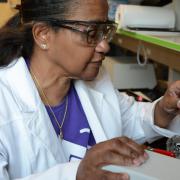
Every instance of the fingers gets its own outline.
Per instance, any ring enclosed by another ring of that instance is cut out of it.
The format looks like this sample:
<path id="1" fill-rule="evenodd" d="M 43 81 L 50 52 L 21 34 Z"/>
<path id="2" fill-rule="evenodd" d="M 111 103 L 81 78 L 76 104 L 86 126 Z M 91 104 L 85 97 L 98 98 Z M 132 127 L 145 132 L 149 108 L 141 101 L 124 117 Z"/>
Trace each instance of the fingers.
<path id="1" fill-rule="evenodd" d="M 175 81 L 177 82 L 172 83 L 168 88 L 163 98 L 160 102 L 159 104 L 161 108 L 162 107 L 164 111 L 170 114 L 174 114 L 179 113 L 176 111 L 180 109 L 180 81 Z"/>
<path id="2" fill-rule="evenodd" d="M 101 156 L 98 157 L 99 161 L 98 159 L 99 162 L 101 158 L 102 164 L 99 165 L 102 165 L 113 164 L 117 165 L 132 166 L 138 166 L 143 163 L 148 159 L 148 156 L 143 147 L 130 139 L 126 137 L 119 137 L 121 138 L 116 138 L 112 139 L 108 147 L 108 153 L 104 153 L 103 157 Z"/>
<path id="3" fill-rule="evenodd" d="M 168 92 L 171 97 L 178 98 L 180 97 L 180 81 L 177 81 L 173 83 L 168 87 Z"/>
<path id="4" fill-rule="evenodd" d="M 117 150 L 119 154 L 124 155 L 125 155 L 126 159 L 128 158 L 133 161 L 133 165 L 137 165 L 137 166 L 143 163 L 148 159 L 148 155 L 144 150 L 143 146 L 142 146 L 138 144 L 134 141 L 127 137 L 121 137 L 117 139 L 119 142 L 120 143 L 117 143 L 116 151 Z"/>
<path id="5" fill-rule="evenodd" d="M 80 164 L 77 174 L 77 180 L 81 180 L 86 179 L 94 179 L 94 180 L 98 179 L 102 179 L 106 180 L 110 179 L 115 180 L 121 180 L 119 179 L 125 180 L 129 178 L 130 177 L 126 174 L 114 173 L 107 171 L 101 169 L 103 166 L 113 164 L 113 165 L 130 166 L 138 166 L 146 160 L 148 156 L 147 155 L 144 151 L 144 148 L 140 145 L 130 139 L 126 137 L 119 137 L 121 138 L 116 138 L 97 144 L 94 146 L 88 151 L 83 159 Z"/>
<path id="6" fill-rule="evenodd" d="M 138 144 L 134 141 L 127 137 L 122 137 L 121 140 L 122 141 L 127 144 L 128 148 L 129 146 L 128 150 L 130 151 L 127 151 L 129 156 L 130 156 L 134 157 L 134 161 L 135 165 L 140 165 L 140 164 L 145 162 L 148 158 L 148 154 L 144 151 L 144 146 Z"/>
<path id="7" fill-rule="evenodd" d="M 102 164 L 100 164 L 100 168 L 101 167 L 105 165 L 113 164 L 114 165 L 118 165 L 129 166 L 136 165 L 136 162 L 132 162 L 134 161 L 134 158 L 126 155 L 111 151 L 110 151 L 102 157 Z"/>
<path id="8" fill-rule="evenodd" d="M 125 143 L 131 148 L 139 154 L 143 154 L 144 153 L 144 149 L 143 146 L 142 146 L 138 144 L 134 141 L 131 139 L 127 137 L 120 137 L 119 140 L 123 142 L 124 143 Z"/>

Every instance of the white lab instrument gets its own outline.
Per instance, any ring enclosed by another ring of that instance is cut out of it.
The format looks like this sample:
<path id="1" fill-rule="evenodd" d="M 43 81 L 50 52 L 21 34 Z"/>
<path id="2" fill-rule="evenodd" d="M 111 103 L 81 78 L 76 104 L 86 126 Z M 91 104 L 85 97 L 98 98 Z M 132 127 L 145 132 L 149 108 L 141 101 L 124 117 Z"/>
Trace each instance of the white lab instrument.
<path id="1" fill-rule="evenodd" d="M 144 66 L 139 66 L 136 61 L 136 57 L 106 57 L 104 64 L 106 68 L 109 72 L 111 78 L 114 85 L 117 89 L 152 89 L 156 86 L 157 82 L 156 80 L 155 73 L 154 69 L 153 64 L 148 63 Z"/>
<path id="2" fill-rule="evenodd" d="M 118 28 L 144 28 L 163 29 L 170 29 L 170 30 L 175 28 L 175 14 L 174 10 L 170 8 L 158 7 L 143 6 L 135 5 L 119 5 L 117 8 L 115 17 L 115 21 L 117 22 L 119 26 Z"/>

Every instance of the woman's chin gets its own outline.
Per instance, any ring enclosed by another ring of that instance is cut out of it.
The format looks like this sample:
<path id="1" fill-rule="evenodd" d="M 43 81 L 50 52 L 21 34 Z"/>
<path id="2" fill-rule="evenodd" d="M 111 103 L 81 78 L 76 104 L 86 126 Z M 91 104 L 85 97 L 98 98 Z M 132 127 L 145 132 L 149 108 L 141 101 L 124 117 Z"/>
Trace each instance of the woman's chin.
<path id="1" fill-rule="evenodd" d="M 99 72 L 99 68 L 97 71 L 90 72 L 86 74 L 81 78 L 86 81 L 90 81 L 94 80 L 97 76 Z"/>

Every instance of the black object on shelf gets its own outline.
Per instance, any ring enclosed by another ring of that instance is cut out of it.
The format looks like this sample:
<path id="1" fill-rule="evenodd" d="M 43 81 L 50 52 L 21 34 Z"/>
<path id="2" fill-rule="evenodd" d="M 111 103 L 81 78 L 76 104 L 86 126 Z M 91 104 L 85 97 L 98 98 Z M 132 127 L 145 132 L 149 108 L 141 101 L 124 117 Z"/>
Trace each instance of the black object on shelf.
<path id="1" fill-rule="evenodd" d="M 7 3 L 7 0 L 0 0 L 0 3 Z"/>
<path id="2" fill-rule="evenodd" d="M 151 143 L 146 142 L 145 144 L 144 142 L 144 145 L 149 146 L 155 148 L 163 149 L 166 150 L 167 149 L 166 145 L 168 137 L 167 139 L 167 137 L 163 137 Z"/>
<path id="3" fill-rule="evenodd" d="M 147 0 L 143 0 L 141 3 L 141 5 L 150 6 L 163 6 L 168 4 L 172 2 L 172 0 L 150 0 L 152 1 Z"/>

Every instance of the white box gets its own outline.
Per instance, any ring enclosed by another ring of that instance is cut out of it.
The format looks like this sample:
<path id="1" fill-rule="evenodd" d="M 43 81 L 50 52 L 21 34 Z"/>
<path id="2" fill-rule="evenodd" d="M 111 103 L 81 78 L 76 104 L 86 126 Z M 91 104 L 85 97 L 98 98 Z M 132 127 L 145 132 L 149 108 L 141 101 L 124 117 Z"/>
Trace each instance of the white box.
<path id="1" fill-rule="evenodd" d="M 137 64 L 135 57 L 106 57 L 104 64 L 107 70 L 109 71 L 110 75 L 111 78 L 114 85 L 117 89 L 152 89 L 156 86 L 157 82 L 156 80 L 155 73 L 154 69 L 153 64 L 148 64 L 144 66 L 141 66 Z"/>

